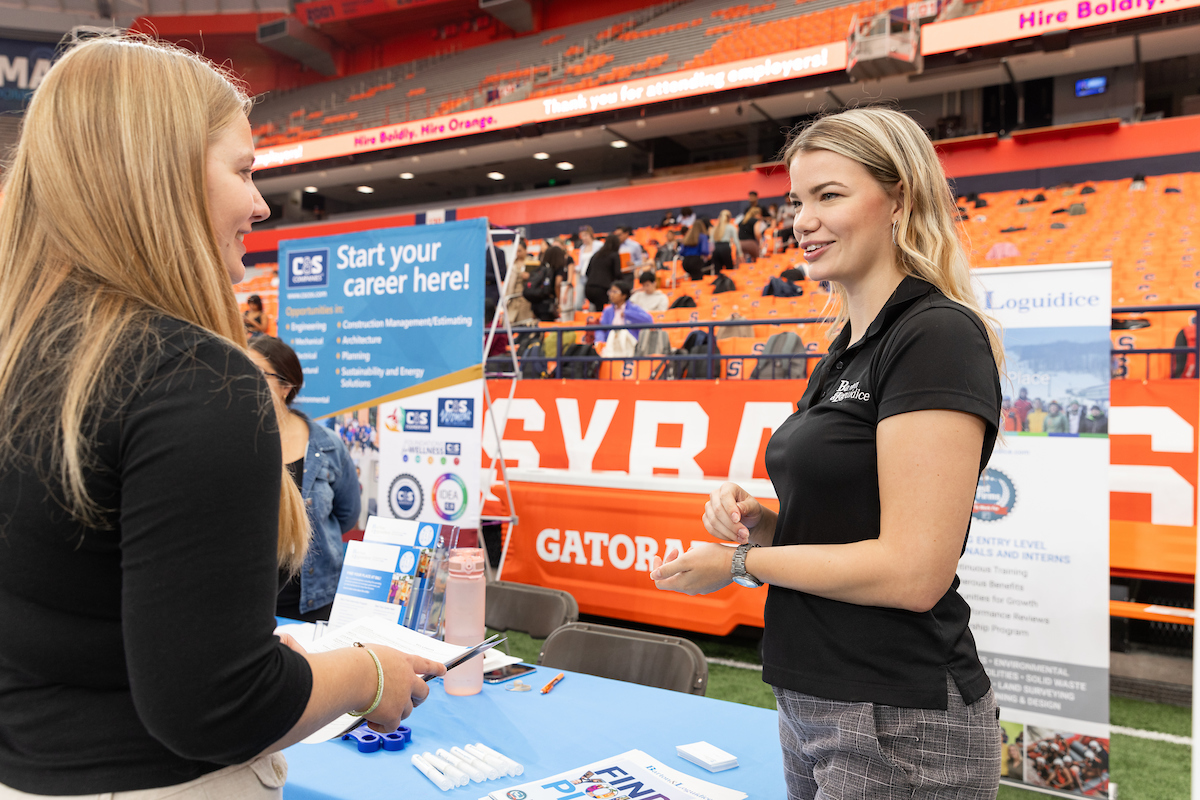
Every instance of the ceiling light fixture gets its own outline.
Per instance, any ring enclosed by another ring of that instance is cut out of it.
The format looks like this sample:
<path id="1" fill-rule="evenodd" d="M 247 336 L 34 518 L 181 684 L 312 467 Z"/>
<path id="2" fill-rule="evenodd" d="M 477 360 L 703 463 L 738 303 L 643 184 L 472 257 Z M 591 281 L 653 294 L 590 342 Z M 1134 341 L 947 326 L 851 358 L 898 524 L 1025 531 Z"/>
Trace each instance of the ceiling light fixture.
<path id="1" fill-rule="evenodd" d="M 360 193 L 365 194 L 370 194 L 375 191 L 372 186 L 363 185 L 359 185 L 356 190 Z"/>
<path id="2" fill-rule="evenodd" d="M 413 173 L 409 172 L 403 172 L 398 176 L 403 180 L 411 180 L 415 177 Z"/>
<path id="3" fill-rule="evenodd" d="M 610 142 L 610 147 L 617 149 L 622 149 L 626 148 L 630 145 L 627 141 L 618 139 Z"/>
<path id="4" fill-rule="evenodd" d="M 533 158 L 539 160 L 547 160 L 551 157 L 548 153 L 544 152 L 540 152 L 533 154 Z"/>
<path id="5" fill-rule="evenodd" d="M 487 173 L 487 177 L 493 180 L 497 181 L 505 179 L 505 174 L 498 172 L 494 171 Z"/>
<path id="6" fill-rule="evenodd" d="M 574 169 L 574 164 L 570 162 L 566 161 L 562 161 L 555 164 L 558 169 L 566 171 Z"/>
<path id="7" fill-rule="evenodd" d="M 314 186 L 307 186 L 303 189 L 305 193 L 310 193 L 310 194 L 319 192 L 318 187 Z"/>

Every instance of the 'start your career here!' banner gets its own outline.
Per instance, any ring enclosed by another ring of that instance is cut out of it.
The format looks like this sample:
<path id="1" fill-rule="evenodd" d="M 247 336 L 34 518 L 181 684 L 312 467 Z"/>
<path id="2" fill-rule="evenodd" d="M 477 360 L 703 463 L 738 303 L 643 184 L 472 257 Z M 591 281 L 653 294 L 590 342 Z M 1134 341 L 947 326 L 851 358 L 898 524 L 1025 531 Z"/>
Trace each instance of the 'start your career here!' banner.
<path id="1" fill-rule="evenodd" d="M 379 514 L 395 518 L 445 523 L 468 529 L 479 526 L 484 276 L 487 221 L 481 218 L 441 224 L 382 229 L 280 243 L 280 337 L 294 348 L 301 362 L 306 384 L 294 402 L 313 418 L 325 417 L 379 405 Z"/>
<path id="2" fill-rule="evenodd" d="M 474 219 L 433 225 L 371 230 L 334 236 L 284 241 L 279 244 L 280 282 L 280 337 L 296 351 L 303 368 L 305 384 L 295 403 L 312 417 L 321 418 L 369 406 L 417 392 L 481 378 L 486 219 Z"/>

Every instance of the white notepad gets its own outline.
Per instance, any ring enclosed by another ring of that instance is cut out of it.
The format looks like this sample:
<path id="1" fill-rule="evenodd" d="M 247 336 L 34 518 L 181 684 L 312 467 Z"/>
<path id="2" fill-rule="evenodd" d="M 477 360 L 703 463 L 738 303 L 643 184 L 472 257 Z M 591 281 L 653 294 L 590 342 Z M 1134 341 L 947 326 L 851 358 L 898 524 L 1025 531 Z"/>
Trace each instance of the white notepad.
<path id="1" fill-rule="evenodd" d="M 717 772 L 737 767 L 738 763 L 735 756 L 704 741 L 683 745 L 678 745 L 676 749 L 679 756 L 696 764 L 712 772 Z"/>

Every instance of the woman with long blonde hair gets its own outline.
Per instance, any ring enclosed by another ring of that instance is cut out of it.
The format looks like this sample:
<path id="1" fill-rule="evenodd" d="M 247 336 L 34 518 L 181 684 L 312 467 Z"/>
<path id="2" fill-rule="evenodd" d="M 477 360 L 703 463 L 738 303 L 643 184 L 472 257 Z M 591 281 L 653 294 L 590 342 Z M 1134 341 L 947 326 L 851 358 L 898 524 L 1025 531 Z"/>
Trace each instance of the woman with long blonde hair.
<path id="1" fill-rule="evenodd" d="M 997 333 L 979 308 L 971 289 L 968 263 L 955 227 L 955 207 L 942 169 L 927 135 L 910 118 L 893 110 L 866 108 L 829 115 L 796 132 L 785 152 L 796 214 L 794 228 L 813 280 L 832 282 L 841 297 L 841 330 L 812 375 L 796 410 L 772 435 L 765 461 L 780 504 L 776 513 L 731 482 L 714 490 L 701 520 L 711 535 L 737 548 L 701 543 L 652 567 L 658 587 L 693 594 L 713 592 L 733 582 L 749 587 L 767 585 L 762 677 L 776 692 L 789 798 L 995 798 L 999 777 L 1000 738 L 995 700 L 968 626 L 970 609 L 957 590 L 956 564 L 965 546 L 977 481 L 993 450 L 1000 418 L 1002 352 Z"/>
<path id="2" fill-rule="evenodd" d="M 738 236 L 738 231 L 730 210 L 724 209 L 720 213 L 713 229 L 712 236 L 713 245 L 712 262 L 715 271 L 719 273 L 722 268 L 733 270 L 742 259 L 742 253 Z"/>
<path id="3" fill-rule="evenodd" d="M 230 283 L 242 280 L 243 235 L 270 213 L 251 180 L 254 157 L 246 94 L 227 76 L 195 54 L 147 40 L 112 37 L 91 40 L 70 50 L 51 68 L 32 99 L 5 183 L 0 215 L 0 616 L 0 798 L 152 790 L 138 797 L 279 797 L 287 768 L 279 751 L 354 708 L 381 730 L 392 730 L 427 694 L 418 672 L 441 672 L 441 666 L 376 645 L 311 655 L 273 635 L 278 566 L 295 570 L 304 559 L 309 530 L 300 494 L 284 473 L 276 413 L 264 376 L 246 357 L 246 337 Z"/>

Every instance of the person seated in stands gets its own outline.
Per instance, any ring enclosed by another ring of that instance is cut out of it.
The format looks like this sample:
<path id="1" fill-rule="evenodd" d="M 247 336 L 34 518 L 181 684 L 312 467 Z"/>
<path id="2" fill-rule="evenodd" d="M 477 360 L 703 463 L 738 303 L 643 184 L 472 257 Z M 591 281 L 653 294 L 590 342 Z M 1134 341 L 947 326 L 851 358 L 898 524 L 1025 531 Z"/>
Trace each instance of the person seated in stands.
<path id="1" fill-rule="evenodd" d="M 674 212 L 667 210 L 659 224 L 658 227 L 663 228 L 668 228 L 678 223 Z"/>
<path id="2" fill-rule="evenodd" d="M 621 263 L 619 255 L 620 239 L 618 235 L 612 234 L 607 237 L 599 251 L 592 256 L 588 267 L 584 295 L 595 311 L 599 311 L 604 307 L 610 286 L 622 277 Z"/>
<path id="3" fill-rule="evenodd" d="M 655 258 L 655 265 L 656 269 L 669 269 L 668 263 L 679 258 L 679 249 L 682 245 L 684 235 L 682 231 L 677 230 L 669 233 L 667 242 L 659 246 L 656 251 Z"/>
<path id="4" fill-rule="evenodd" d="M 1068 422 L 1067 417 L 1062 411 L 1061 405 L 1057 402 L 1052 400 L 1049 404 L 1048 409 L 1049 412 L 1043 421 L 1044 431 L 1047 433 L 1068 433 Z"/>
<path id="5" fill-rule="evenodd" d="M 689 228 L 696 222 L 696 215 L 694 211 L 691 207 L 684 207 L 680 210 L 677 222 L 685 229 Z"/>
<path id="6" fill-rule="evenodd" d="M 653 322 L 651 314 L 635 304 L 628 302 L 632 293 L 632 283 L 627 279 L 622 279 L 611 284 L 607 293 L 610 304 L 604 307 L 599 325 L 621 326 L 627 324 L 648 324 Z M 595 341 L 599 343 L 605 343 L 619 331 L 600 330 L 596 332 Z M 626 330 L 634 339 L 638 339 L 639 329 Z"/>
<path id="7" fill-rule="evenodd" d="M 657 277 L 655 272 L 647 270 L 639 276 L 640 288 L 629 297 L 631 302 L 647 312 L 664 311 L 668 309 L 670 300 L 667 294 L 658 290 L 657 285 Z"/>
<path id="8" fill-rule="evenodd" d="M 1108 418 L 1099 405 L 1093 405 L 1090 410 L 1088 416 L 1080 423 L 1080 433 L 1108 433 Z"/>
<path id="9" fill-rule="evenodd" d="M 708 235 L 708 228 L 707 221 L 699 217 L 696 222 L 692 225 L 683 241 L 679 252 L 682 257 L 682 266 L 692 280 L 700 280 L 703 274 L 708 257 L 711 253 L 712 248 Z"/>
<path id="10" fill-rule="evenodd" d="M 268 329 L 262 301 L 260 295 L 254 294 L 247 298 L 248 309 L 243 314 L 243 322 L 248 339 L 266 334 Z"/>
<path id="11" fill-rule="evenodd" d="M 645 250 L 639 242 L 633 238 L 633 229 L 628 226 L 619 226 L 615 232 L 619 239 L 620 243 L 619 253 L 629 253 L 632 267 L 638 267 L 642 265 L 646 258 Z"/>

